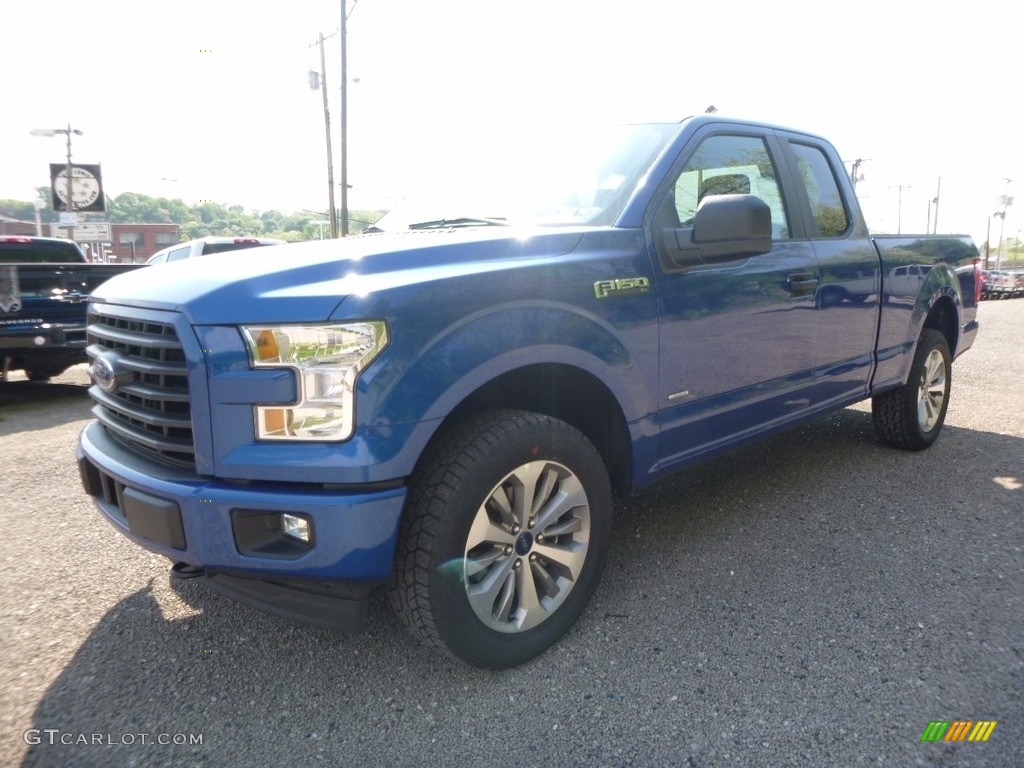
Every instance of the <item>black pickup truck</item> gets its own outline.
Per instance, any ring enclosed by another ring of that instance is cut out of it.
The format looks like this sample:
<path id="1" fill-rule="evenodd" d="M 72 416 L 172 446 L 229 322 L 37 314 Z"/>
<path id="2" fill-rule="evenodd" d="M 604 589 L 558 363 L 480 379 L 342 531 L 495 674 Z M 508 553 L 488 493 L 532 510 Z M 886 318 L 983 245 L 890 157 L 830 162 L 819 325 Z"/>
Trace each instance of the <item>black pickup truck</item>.
<path id="1" fill-rule="evenodd" d="M 142 265 L 88 263 L 82 250 L 75 242 L 63 239 L 21 236 L 0 236 L 0 380 L 6 380 L 9 371 L 23 369 L 30 380 L 44 381 L 79 363 L 85 362 L 87 300 L 92 291 L 109 278 Z"/>

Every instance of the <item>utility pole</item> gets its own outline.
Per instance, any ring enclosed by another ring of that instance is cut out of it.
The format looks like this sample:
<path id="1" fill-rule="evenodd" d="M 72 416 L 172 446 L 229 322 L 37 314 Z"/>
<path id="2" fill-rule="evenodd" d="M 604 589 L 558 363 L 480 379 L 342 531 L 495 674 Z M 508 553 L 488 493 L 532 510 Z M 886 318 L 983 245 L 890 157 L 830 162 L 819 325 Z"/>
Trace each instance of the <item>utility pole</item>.
<path id="1" fill-rule="evenodd" d="M 72 148 L 71 139 L 73 130 L 69 122 L 66 132 L 67 140 L 66 165 L 66 193 L 67 197 L 66 208 L 68 213 L 70 214 L 67 228 L 67 239 L 74 240 L 74 221 L 70 219 L 74 216 L 75 206 L 73 194 L 73 177 Z"/>
<path id="2" fill-rule="evenodd" d="M 987 271 L 989 267 L 990 251 L 991 220 L 992 216 L 990 215 L 987 220 L 987 224 L 985 244 L 984 264 L 983 268 Z"/>
<path id="3" fill-rule="evenodd" d="M 855 190 L 858 182 L 864 178 L 859 172 L 860 167 L 865 160 L 864 158 L 859 158 L 852 162 L 850 179 Z"/>
<path id="4" fill-rule="evenodd" d="M 1001 221 L 1000 228 L 999 244 L 997 249 L 996 262 L 996 271 L 1001 268 L 1003 240 L 1007 207 L 1013 203 L 1013 198 L 1008 195 L 1009 190 L 1009 186 L 1012 180 L 1009 178 L 1004 178 L 1006 185 L 1006 193 L 1001 197 L 1000 202 L 1002 206 L 1002 211 L 994 214 L 1000 216 Z"/>
<path id="5" fill-rule="evenodd" d="M 897 234 L 901 234 L 902 202 L 902 193 L 904 189 L 910 189 L 911 185 L 897 185 L 898 193 L 898 219 Z"/>
<path id="6" fill-rule="evenodd" d="M 334 175 L 329 112 L 324 47 L 325 36 L 320 32 L 318 40 L 321 66 L 319 86 L 322 92 L 325 124 L 329 196 L 330 226 L 332 239 L 338 238 L 338 230 L 337 213 L 335 205 L 334 188 Z"/>
<path id="7" fill-rule="evenodd" d="M 349 222 L 348 203 L 347 143 L 347 15 L 347 0 L 341 0 L 340 38 L 341 58 L 341 96 L 340 119 L 341 144 L 340 148 L 341 156 L 340 160 L 341 186 L 341 234 L 343 238 L 348 235 Z"/>
<path id="8" fill-rule="evenodd" d="M 938 222 L 939 205 L 941 190 L 941 176 L 938 180 L 936 195 L 933 201 L 934 203 L 934 217 L 933 230 L 932 234 L 937 234 Z"/>

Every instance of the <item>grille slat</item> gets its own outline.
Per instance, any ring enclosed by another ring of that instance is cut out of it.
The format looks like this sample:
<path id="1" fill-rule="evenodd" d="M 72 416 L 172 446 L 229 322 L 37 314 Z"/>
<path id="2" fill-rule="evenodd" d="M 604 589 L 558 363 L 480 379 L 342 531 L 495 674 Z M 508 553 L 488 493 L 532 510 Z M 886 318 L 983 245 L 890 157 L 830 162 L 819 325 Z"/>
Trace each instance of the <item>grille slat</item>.
<path id="1" fill-rule="evenodd" d="M 97 403 L 107 412 L 111 412 L 118 418 L 124 420 L 142 422 L 164 430 L 171 429 L 178 429 L 191 430 L 191 423 L 189 413 L 183 416 L 134 405 L 129 401 L 107 393 L 95 387 L 90 389 L 90 394 Z"/>
<path id="2" fill-rule="evenodd" d="M 134 444 L 139 445 L 154 451 L 164 451 L 172 449 L 181 454 L 194 454 L 194 449 L 190 442 L 180 439 L 176 440 L 159 437 L 150 432 L 122 420 L 100 406 L 93 409 L 93 413 L 97 418 L 101 422 L 123 439 L 129 440 Z"/>
<path id="3" fill-rule="evenodd" d="M 95 323 L 90 325 L 89 330 L 90 335 L 102 341 L 127 347 L 134 346 L 155 349 L 181 349 L 176 336 L 168 338 L 158 338 L 143 332 L 136 332 L 107 327 Z"/>
<path id="4" fill-rule="evenodd" d="M 172 402 L 189 403 L 189 394 L 187 389 L 179 390 L 168 388 L 160 388 L 146 385 L 136 384 L 129 384 L 121 388 L 126 394 L 145 399 L 161 399 L 168 402 Z"/>
<path id="5" fill-rule="evenodd" d="M 127 357 L 121 359 L 125 368 L 139 373 L 157 376 L 178 376 L 184 378 L 187 374 L 187 365 L 183 362 L 162 360 L 158 359 L 149 359 L 141 357 Z M 118 351 L 128 351 L 113 345 L 107 346 L 100 344 L 91 344 L 86 351 L 90 357 L 96 357 L 111 349 L 118 349 Z M 92 335 L 92 326 L 88 331 Z"/>
<path id="6" fill-rule="evenodd" d="M 89 391 L 96 404 L 93 411 L 99 421 L 122 443 L 135 450 L 173 465 L 195 468 L 195 455 L 187 375 L 188 367 L 183 348 L 172 325 L 112 314 L 108 307 L 102 313 L 89 314 L 87 355 L 92 360 L 102 356 L 116 364 L 120 380 L 112 393 L 93 385 Z"/>

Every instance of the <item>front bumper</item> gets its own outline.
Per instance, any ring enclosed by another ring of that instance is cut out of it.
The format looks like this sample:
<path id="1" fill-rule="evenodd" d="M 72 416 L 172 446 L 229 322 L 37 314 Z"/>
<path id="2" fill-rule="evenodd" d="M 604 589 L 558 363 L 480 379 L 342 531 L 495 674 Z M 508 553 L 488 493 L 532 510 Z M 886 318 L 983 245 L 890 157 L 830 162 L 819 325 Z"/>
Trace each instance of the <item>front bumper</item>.
<path id="1" fill-rule="evenodd" d="M 402 486 L 337 491 L 310 484 L 266 483 L 230 483 L 202 477 L 145 459 L 111 438 L 101 424 L 94 422 L 83 428 L 77 448 L 77 457 L 83 484 L 102 514 L 122 533 L 146 549 L 209 573 L 278 583 L 315 582 L 334 584 L 373 585 L 390 579 L 398 530 L 407 490 Z M 244 517 L 262 513 L 301 515 L 310 521 L 314 537 L 307 551 L 244 552 L 238 541 L 245 536 Z"/>

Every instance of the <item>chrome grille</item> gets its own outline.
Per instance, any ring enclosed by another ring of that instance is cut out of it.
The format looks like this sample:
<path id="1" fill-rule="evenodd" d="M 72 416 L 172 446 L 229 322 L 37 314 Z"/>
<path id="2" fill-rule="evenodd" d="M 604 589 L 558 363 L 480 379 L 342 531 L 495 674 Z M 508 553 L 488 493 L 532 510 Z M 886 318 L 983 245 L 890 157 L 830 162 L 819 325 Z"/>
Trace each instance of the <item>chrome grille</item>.
<path id="1" fill-rule="evenodd" d="M 172 325 L 133 318 L 91 313 L 88 322 L 88 345 L 86 352 L 92 362 L 102 356 L 115 359 L 124 376 L 110 393 L 95 384 L 88 390 L 96 403 L 92 412 L 114 437 L 131 448 L 171 464 L 194 468 L 194 450 L 185 353 Z"/>

